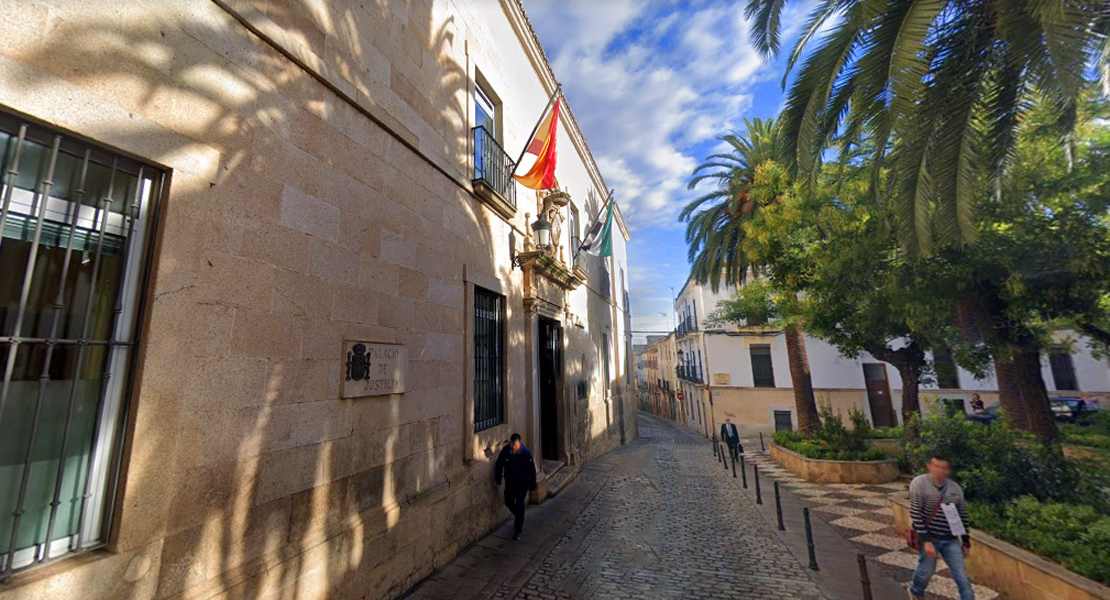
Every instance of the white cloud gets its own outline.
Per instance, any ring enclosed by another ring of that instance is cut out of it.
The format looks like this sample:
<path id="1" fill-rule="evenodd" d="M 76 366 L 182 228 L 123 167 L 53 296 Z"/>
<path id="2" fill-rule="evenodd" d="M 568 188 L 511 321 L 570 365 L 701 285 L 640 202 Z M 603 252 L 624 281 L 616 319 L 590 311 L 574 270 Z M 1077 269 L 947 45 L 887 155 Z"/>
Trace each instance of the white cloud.
<path id="1" fill-rule="evenodd" d="M 661 274 L 685 276 L 685 254 L 677 216 L 682 206 L 704 190 L 689 191 L 685 185 L 694 167 L 716 147 L 713 137 L 740 126 L 741 119 L 752 106 L 752 87 L 780 74 L 765 67 L 748 42 L 743 1 L 713 2 L 682 2 L 678 0 L 523 0 L 605 179 L 614 189 L 633 234 L 646 230 L 657 237 L 662 229 L 673 238 L 667 246 L 676 263 L 665 267 L 654 249 L 662 240 L 635 245 L 631 281 L 635 330 L 670 330 L 670 317 L 659 314 L 670 310 L 669 290 L 661 285 Z M 814 0 L 787 3 L 784 40 L 794 36 Z"/>
<path id="2" fill-rule="evenodd" d="M 694 6 L 636 0 L 526 0 L 526 5 L 607 181 L 615 188 L 627 220 L 633 228 L 645 226 L 680 228 L 676 220 L 681 206 L 693 196 L 683 185 L 702 156 L 701 144 L 735 125 L 751 102 L 748 89 L 759 77 L 761 61 L 747 41 L 742 3 L 705 3 Z"/>

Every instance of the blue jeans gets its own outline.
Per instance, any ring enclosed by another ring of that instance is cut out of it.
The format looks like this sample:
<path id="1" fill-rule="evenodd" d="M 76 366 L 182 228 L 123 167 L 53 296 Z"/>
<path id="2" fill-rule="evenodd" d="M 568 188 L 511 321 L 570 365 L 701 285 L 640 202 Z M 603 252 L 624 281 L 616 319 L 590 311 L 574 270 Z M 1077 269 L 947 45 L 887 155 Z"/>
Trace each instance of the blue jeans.
<path id="1" fill-rule="evenodd" d="M 931 542 L 939 556 L 943 558 L 951 573 L 957 585 L 959 593 L 959 600 L 974 600 L 974 593 L 965 566 L 961 540 L 935 540 Z M 919 553 L 918 564 L 913 576 L 910 591 L 914 596 L 923 597 L 927 586 L 936 569 L 937 559 L 929 556 L 924 550 L 924 542 Z"/>

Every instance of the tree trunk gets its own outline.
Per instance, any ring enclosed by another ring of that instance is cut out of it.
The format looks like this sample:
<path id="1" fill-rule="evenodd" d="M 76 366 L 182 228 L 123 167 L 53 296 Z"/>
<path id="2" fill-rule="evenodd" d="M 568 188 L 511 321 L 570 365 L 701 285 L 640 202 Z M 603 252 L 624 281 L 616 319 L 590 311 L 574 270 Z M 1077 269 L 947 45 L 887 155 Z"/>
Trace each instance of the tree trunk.
<path id="1" fill-rule="evenodd" d="M 787 325 L 784 331 L 785 340 L 792 383 L 796 410 L 798 417 L 798 432 L 804 434 L 814 433 L 820 426 L 820 421 L 814 395 L 810 368 L 807 355 L 804 334 L 796 325 Z"/>
<path id="2" fill-rule="evenodd" d="M 905 360 L 901 360 L 894 363 L 902 381 L 902 402 L 901 409 L 903 425 L 909 426 L 914 417 L 920 414 L 919 392 L 920 378 L 920 365 Z"/>
<path id="3" fill-rule="evenodd" d="M 920 379 L 922 369 L 926 363 L 924 351 L 915 339 L 908 344 L 897 350 L 892 350 L 887 346 L 876 345 L 867 347 L 868 352 L 874 357 L 891 364 L 896 368 L 902 381 L 902 403 L 901 410 L 903 422 L 908 437 L 912 438 L 916 437 L 916 432 L 910 426 L 915 416 L 920 414 L 920 403 L 919 399 Z"/>
<path id="4" fill-rule="evenodd" d="M 994 358 L 994 365 L 999 393 L 1000 405 L 1002 409 L 1004 422 L 1010 427 L 1015 429 L 1026 430 L 1030 429 L 1026 408 L 1018 384 L 1015 362 L 1013 356 L 1000 355 Z"/>
<path id="5" fill-rule="evenodd" d="M 1020 391 L 1028 423 L 1028 430 L 1045 442 L 1055 442 L 1060 435 L 1054 418 L 1042 373 L 1039 347 L 1031 344 L 1020 348 L 1015 357 L 1016 375 L 1018 387 Z"/>

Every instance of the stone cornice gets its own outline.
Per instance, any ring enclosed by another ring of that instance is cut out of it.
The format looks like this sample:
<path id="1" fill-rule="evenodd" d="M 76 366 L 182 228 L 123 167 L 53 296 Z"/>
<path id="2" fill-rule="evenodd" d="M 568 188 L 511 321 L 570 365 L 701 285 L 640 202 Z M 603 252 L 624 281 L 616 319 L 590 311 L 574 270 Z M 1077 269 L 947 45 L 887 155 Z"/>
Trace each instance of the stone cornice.
<path id="1" fill-rule="evenodd" d="M 524 270 L 537 272 L 553 282 L 562 289 L 568 291 L 574 290 L 583 283 L 573 272 L 561 263 L 542 251 L 536 250 L 517 254 L 513 260 Z"/>

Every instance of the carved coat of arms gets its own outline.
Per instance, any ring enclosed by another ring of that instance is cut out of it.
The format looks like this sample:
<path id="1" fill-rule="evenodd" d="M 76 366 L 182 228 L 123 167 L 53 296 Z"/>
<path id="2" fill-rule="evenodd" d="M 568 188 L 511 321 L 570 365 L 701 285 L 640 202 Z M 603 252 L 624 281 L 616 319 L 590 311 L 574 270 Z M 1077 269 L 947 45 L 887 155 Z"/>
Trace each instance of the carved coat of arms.
<path id="1" fill-rule="evenodd" d="M 346 381 L 358 381 L 370 379 L 370 368 L 371 364 L 369 357 L 366 353 L 367 348 L 364 344 L 358 343 L 353 346 L 351 350 L 347 352 L 346 375 Z"/>

